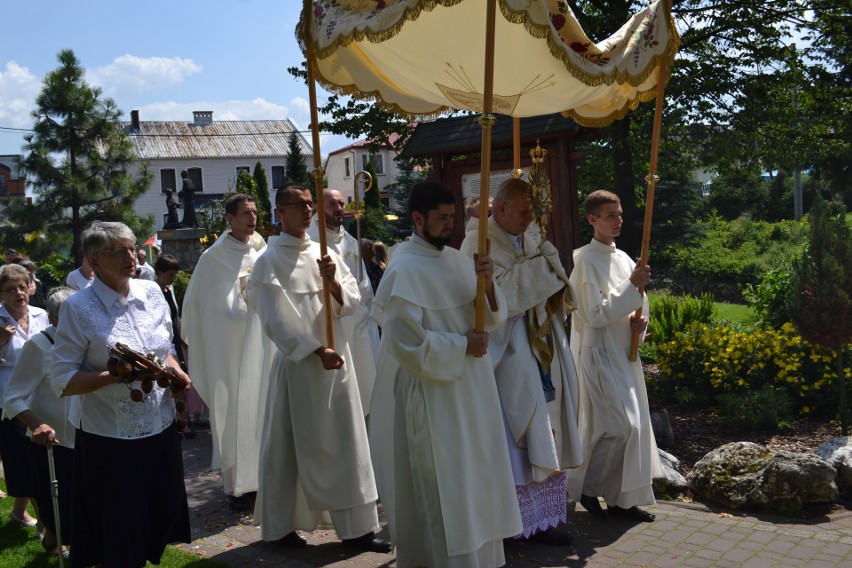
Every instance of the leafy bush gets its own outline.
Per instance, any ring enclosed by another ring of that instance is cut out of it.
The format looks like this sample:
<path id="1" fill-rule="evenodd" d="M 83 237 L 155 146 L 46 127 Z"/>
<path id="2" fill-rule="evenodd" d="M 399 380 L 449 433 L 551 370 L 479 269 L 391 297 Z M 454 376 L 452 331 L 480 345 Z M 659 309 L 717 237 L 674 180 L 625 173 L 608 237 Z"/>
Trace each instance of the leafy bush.
<path id="1" fill-rule="evenodd" d="M 706 293 L 697 298 L 688 294 L 680 297 L 666 295 L 660 296 L 650 307 L 650 331 L 655 342 L 664 342 L 671 341 L 677 331 L 683 331 L 690 324 L 695 322 L 709 324 L 713 321 L 714 311 L 712 294 Z"/>
<path id="2" fill-rule="evenodd" d="M 690 283 L 693 293 L 712 292 L 720 286 L 731 286 L 741 289 L 747 285 L 757 285 L 766 272 L 788 265 L 792 257 L 796 256 L 806 241 L 806 232 L 804 223 L 793 221 L 770 223 L 742 218 L 729 222 L 715 215 L 697 226 L 698 237 L 673 244 L 662 251 L 663 263 L 674 271 L 672 280 Z"/>
<path id="3" fill-rule="evenodd" d="M 728 429 L 745 430 L 775 430 L 784 424 L 792 408 L 789 394 L 783 389 L 768 386 L 742 393 L 738 392 L 723 393 L 717 396 L 721 421 Z"/>
<path id="4" fill-rule="evenodd" d="M 698 406 L 712 404 L 720 393 L 734 393 L 738 395 L 768 387 L 785 390 L 791 400 L 794 412 L 805 415 L 834 416 L 836 412 L 836 352 L 803 340 L 791 323 L 785 323 L 780 329 L 762 328 L 751 330 L 738 330 L 725 325 L 691 324 L 682 332 L 676 332 L 673 341 L 657 344 L 656 355 L 657 364 L 662 374 L 652 387 L 663 396 Z M 843 372 L 845 379 L 852 378 L 852 369 L 847 365 Z M 847 344 L 845 357 L 852 356 L 852 346 Z"/>
<path id="5" fill-rule="evenodd" d="M 744 289 L 743 294 L 747 303 L 755 312 L 761 323 L 778 329 L 785 323 L 790 321 L 790 302 L 793 286 L 792 275 L 790 267 L 786 266 L 767 272 L 757 285 L 747 284 Z"/>

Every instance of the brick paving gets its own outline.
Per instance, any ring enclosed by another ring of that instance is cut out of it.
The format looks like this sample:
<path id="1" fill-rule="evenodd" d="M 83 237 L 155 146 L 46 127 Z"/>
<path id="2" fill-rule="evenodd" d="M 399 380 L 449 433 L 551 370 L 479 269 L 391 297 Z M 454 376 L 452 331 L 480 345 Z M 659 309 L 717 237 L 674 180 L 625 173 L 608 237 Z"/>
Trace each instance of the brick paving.
<path id="1" fill-rule="evenodd" d="M 579 507 L 569 515 L 568 531 L 575 537 L 574 548 L 562 549 L 531 543 L 506 545 L 507 566 L 512 568 L 557 567 L 595 568 L 620 566 L 640 568 L 698 567 L 746 568 L 795 567 L 822 568 L 852 568 L 852 511 L 842 510 L 814 519 L 791 519 L 719 509 L 712 510 L 701 504 L 662 501 L 648 509 L 657 515 L 656 522 L 635 524 L 620 520 L 598 520 Z M 357 554 L 341 546 L 331 527 L 311 533 L 302 533 L 309 543 L 307 548 L 295 551 L 284 551 L 261 541 L 259 527 L 253 526 L 251 516 L 231 511 L 224 496 L 218 471 L 210 471 L 210 432 L 200 429 L 196 438 L 184 441 L 184 461 L 194 543 L 181 545 L 182 549 L 233 567 L 311 568 L 320 566 L 356 568 L 396 567 L 394 555 L 370 553 Z"/>

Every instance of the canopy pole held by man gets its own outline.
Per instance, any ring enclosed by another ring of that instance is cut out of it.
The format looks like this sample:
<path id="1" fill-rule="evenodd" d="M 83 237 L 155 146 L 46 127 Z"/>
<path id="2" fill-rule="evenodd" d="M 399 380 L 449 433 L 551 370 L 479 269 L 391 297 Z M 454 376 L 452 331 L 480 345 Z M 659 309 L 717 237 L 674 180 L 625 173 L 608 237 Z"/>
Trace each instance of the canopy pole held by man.
<path id="1" fill-rule="evenodd" d="M 481 156 L 480 203 L 479 217 L 481 221 L 478 242 L 478 255 L 482 257 L 488 254 L 488 233 L 487 228 L 491 158 L 491 143 L 492 127 L 496 123 L 496 119 L 492 113 L 493 107 L 493 87 L 496 15 L 496 0 L 488 0 L 486 12 L 485 67 L 483 102 L 483 113 L 479 120 L 482 130 Z M 475 331 L 484 332 L 485 314 L 485 293 L 487 284 L 485 275 L 478 275 L 477 280 L 477 286 L 475 320 Z"/>
<path id="2" fill-rule="evenodd" d="M 652 141 L 649 168 L 649 173 L 646 177 L 647 187 L 646 202 L 641 250 L 641 254 L 638 264 L 640 266 L 646 266 L 648 262 L 655 192 L 655 188 L 659 178 L 656 173 L 661 131 L 662 115 L 666 78 L 668 67 L 667 63 L 661 62 L 658 72 L 656 103 L 652 134 Z M 641 331 L 632 330 L 631 345 L 629 356 L 629 361 L 636 361 Z M 639 307 L 635 312 L 635 317 L 642 317 L 643 308 Z M 645 293 L 644 286 L 639 289 L 641 295 Z"/>
<path id="3" fill-rule="evenodd" d="M 308 15 L 304 22 L 304 36 L 310 40 L 306 42 L 307 69 L 310 106 L 314 169 L 313 174 L 316 199 L 316 207 L 319 230 L 320 247 L 322 258 L 328 254 L 327 247 L 326 222 L 324 212 L 323 182 L 324 172 L 321 161 L 320 143 L 317 104 L 316 89 L 316 60 L 313 43 L 310 39 L 313 13 L 310 0 L 304 0 L 304 14 Z M 332 314 L 330 283 L 327 278 L 323 278 L 323 299 L 325 310 L 325 323 L 328 348 L 334 350 L 333 312 Z"/>

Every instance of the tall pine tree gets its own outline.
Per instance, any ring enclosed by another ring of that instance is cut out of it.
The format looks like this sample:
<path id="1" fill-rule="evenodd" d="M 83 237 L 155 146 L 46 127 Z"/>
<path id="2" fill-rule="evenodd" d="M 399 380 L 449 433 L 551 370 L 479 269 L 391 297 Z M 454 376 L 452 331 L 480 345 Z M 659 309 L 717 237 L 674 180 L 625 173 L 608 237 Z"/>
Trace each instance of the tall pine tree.
<path id="1" fill-rule="evenodd" d="M 82 259 L 80 239 L 82 233 L 93 220 L 121 221 L 128 225 L 141 239 L 147 238 L 153 227 L 153 218 L 140 220 L 132 208 L 136 199 L 143 194 L 151 183 L 152 177 L 145 164 L 136 180 L 126 174 L 126 168 L 136 160 L 133 147 L 120 124 L 121 112 L 112 99 L 102 97 L 102 89 L 87 85 L 80 62 L 71 50 L 63 50 L 58 55 L 59 67 L 46 75 L 32 115 L 34 122 L 33 133 L 25 136 L 27 156 L 21 164 L 35 190 L 35 203 L 31 207 L 20 203 L 10 208 L 8 215 L 19 235 L 42 231 L 51 243 L 71 241 L 71 254 L 79 265 Z"/>
<path id="2" fill-rule="evenodd" d="M 255 182 L 258 214 L 258 225 L 265 228 L 272 228 L 266 226 L 271 225 L 273 219 L 271 201 L 266 173 L 264 168 L 259 160 L 254 167 L 253 176 Z"/>
<path id="3" fill-rule="evenodd" d="M 298 140 L 298 134 L 295 132 L 291 132 L 288 141 L 288 153 L 285 165 L 285 178 L 287 182 L 308 185 L 312 187 L 313 183 L 309 177 L 305 158 Z"/>

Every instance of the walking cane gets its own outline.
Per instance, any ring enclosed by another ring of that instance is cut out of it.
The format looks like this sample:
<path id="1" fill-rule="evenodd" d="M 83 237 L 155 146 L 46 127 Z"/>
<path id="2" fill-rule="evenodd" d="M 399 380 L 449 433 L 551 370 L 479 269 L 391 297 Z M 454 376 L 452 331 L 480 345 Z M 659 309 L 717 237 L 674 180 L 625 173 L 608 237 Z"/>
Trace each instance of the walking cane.
<path id="1" fill-rule="evenodd" d="M 58 481 L 56 477 L 52 444 L 48 444 L 47 449 L 47 456 L 50 476 L 51 492 L 55 522 L 55 535 L 57 543 L 57 547 L 59 563 L 60 568 L 64 568 L 65 564 L 62 552 L 62 545 L 61 528 L 58 496 L 59 494 Z"/>

